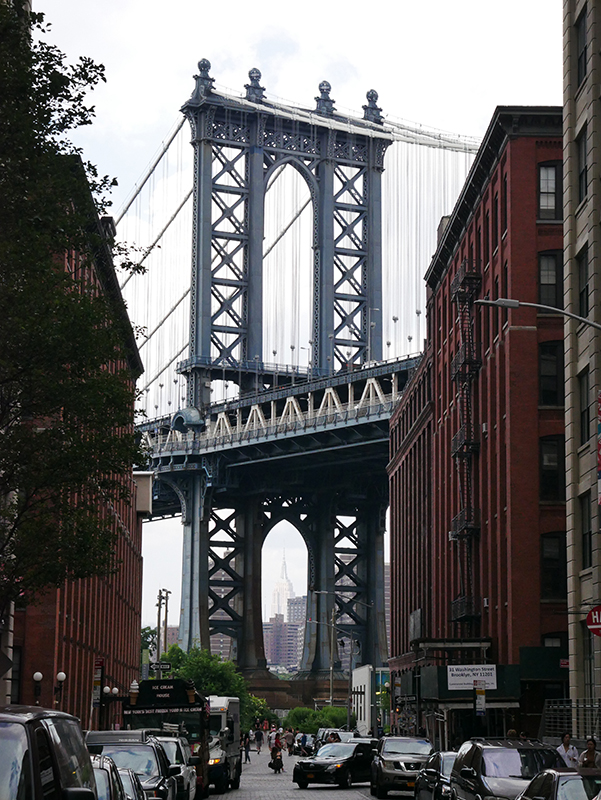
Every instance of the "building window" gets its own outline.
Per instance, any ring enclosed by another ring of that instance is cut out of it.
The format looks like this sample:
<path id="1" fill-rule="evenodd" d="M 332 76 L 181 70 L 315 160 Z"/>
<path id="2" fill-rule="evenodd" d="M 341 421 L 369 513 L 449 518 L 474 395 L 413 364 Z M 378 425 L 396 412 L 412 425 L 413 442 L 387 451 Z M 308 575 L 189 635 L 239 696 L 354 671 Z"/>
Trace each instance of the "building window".
<path id="1" fill-rule="evenodd" d="M 565 532 L 544 533 L 541 537 L 541 599 L 554 600 L 565 600 L 567 596 L 567 572 L 566 539 Z"/>
<path id="2" fill-rule="evenodd" d="M 507 193 L 508 185 L 507 174 L 504 174 L 502 183 L 501 192 L 501 222 L 502 234 L 505 234 L 507 230 L 508 219 L 507 206 Z"/>
<path id="3" fill-rule="evenodd" d="M 590 435 L 590 403 L 589 380 L 589 375 L 588 368 L 578 375 L 579 394 L 580 404 L 580 445 L 584 445 L 589 441 Z"/>
<path id="4" fill-rule="evenodd" d="M 562 200 L 562 166 L 561 161 L 539 165 L 539 199 L 538 218 L 541 219 L 561 220 L 563 216 Z"/>
<path id="5" fill-rule="evenodd" d="M 586 5 L 582 12 L 578 18 L 575 25 L 576 41 L 577 67 L 577 85 L 580 86 L 586 77 L 587 71 L 587 47 L 586 24 Z"/>
<path id="6" fill-rule="evenodd" d="M 495 193 L 493 202 L 492 213 L 492 241 L 493 253 L 497 250 L 498 244 L 498 204 L 499 202 L 498 197 L 498 193 Z"/>
<path id="7" fill-rule="evenodd" d="M 580 203 L 584 201 L 587 195 L 588 187 L 587 160 L 587 127 L 585 124 L 580 134 L 576 139 L 577 157 L 578 179 L 578 202 Z"/>
<path id="8" fill-rule="evenodd" d="M 490 229 L 490 217 L 488 209 L 485 214 L 484 221 L 483 246 L 484 254 L 483 252 L 485 266 L 489 264 L 490 256 L 490 247 L 489 243 Z"/>
<path id="9" fill-rule="evenodd" d="M 589 278 L 588 247 L 585 246 L 576 258 L 578 271 L 579 289 L 579 315 L 582 317 L 588 317 L 589 309 L 589 288 L 588 284 Z"/>
<path id="10" fill-rule="evenodd" d="M 563 308 L 563 266 L 562 255 L 560 251 L 541 253 L 539 256 L 539 302 L 544 305 L 550 306 L 554 308 Z"/>
<path id="11" fill-rule="evenodd" d="M 592 531 L 591 508 L 591 495 L 589 491 L 579 497 L 581 537 L 582 557 L 582 569 L 586 569 L 592 567 Z"/>
<path id="12" fill-rule="evenodd" d="M 539 346 L 539 405 L 544 406 L 564 406 L 564 378 L 563 355 L 563 342 L 555 341 L 542 343 Z"/>
<path id="13" fill-rule="evenodd" d="M 540 439 L 540 499 L 544 501 L 563 502 L 565 498 L 565 480 L 564 449 L 563 436 L 549 436 Z"/>

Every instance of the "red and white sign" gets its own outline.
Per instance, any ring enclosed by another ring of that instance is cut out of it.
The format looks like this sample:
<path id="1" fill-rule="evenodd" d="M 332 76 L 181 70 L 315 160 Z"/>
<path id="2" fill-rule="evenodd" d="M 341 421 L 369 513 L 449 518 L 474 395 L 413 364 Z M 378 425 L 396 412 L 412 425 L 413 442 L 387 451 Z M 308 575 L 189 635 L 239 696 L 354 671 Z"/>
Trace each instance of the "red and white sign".
<path id="1" fill-rule="evenodd" d="M 601 637 L 601 605 L 599 605 L 594 608 L 590 610 L 587 616 L 586 620 L 586 624 L 589 630 L 594 634 Z"/>

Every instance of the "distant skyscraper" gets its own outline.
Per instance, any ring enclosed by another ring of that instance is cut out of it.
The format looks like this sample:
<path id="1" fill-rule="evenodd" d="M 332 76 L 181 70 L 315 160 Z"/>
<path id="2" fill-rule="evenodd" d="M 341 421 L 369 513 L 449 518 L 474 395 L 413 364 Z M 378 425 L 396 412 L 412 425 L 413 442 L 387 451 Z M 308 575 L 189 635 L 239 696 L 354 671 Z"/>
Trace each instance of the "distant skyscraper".
<path id="1" fill-rule="evenodd" d="M 285 551 L 283 555 L 281 574 L 281 578 L 276 584 L 273 591 L 272 597 L 271 618 L 281 614 L 285 620 L 287 613 L 287 600 L 295 596 L 294 590 L 292 582 L 288 579 L 285 556 Z"/>

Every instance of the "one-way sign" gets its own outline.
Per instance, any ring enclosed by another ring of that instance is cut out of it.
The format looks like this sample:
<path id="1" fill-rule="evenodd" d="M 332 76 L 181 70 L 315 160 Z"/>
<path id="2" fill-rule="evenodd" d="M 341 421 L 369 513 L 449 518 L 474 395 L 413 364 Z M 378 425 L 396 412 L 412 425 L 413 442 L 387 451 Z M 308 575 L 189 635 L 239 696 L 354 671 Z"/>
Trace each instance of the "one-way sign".
<path id="1" fill-rule="evenodd" d="M 172 667 L 171 662 L 153 662 L 149 665 L 151 670 L 155 671 L 170 671 Z"/>

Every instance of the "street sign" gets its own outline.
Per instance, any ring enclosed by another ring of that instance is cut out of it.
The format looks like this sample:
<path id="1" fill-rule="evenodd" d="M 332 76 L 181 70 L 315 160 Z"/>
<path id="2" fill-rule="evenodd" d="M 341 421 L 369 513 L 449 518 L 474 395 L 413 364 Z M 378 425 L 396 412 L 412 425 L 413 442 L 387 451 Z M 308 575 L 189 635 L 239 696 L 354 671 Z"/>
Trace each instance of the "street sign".
<path id="1" fill-rule="evenodd" d="M 416 695 L 397 695 L 395 698 L 395 702 L 398 704 L 409 702 L 415 702 L 417 699 Z"/>
<path id="2" fill-rule="evenodd" d="M 476 716 L 485 716 L 486 712 L 486 680 L 474 680 L 473 684 L 475 692 L 475 710 Z"/>
<path id="3" fill-rule="evenodd" d="M 150 664 L 150 669 L 154 671 L 170 671 L 172 667 L 171 662 L 154 662 Z"/>
<path id="4" fill-rule="evenodd" d="M 586 620 L 586 624 L 589 630 L 595 635 L 601 637 L 601 605 L 598 605 L 589 611 Z"/>

